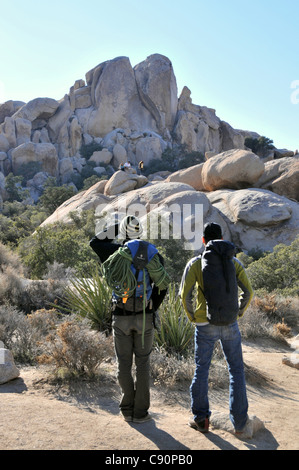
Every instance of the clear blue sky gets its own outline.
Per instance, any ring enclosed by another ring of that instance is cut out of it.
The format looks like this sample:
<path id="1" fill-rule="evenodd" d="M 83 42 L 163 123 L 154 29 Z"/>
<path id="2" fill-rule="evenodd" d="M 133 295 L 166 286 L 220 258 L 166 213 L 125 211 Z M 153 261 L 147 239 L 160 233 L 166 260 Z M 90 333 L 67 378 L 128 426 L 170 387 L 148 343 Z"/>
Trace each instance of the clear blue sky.
<path id="1" fill-rule="evenodd" d="M 10 99 L 26 101 L 39 97 L 62 98 L 77 79 L 85 78 L 85 73 L 100 63 L 119 56 L 128 56 L 133 67 L 153 53 L 161 53 L 172 61 L 177 82 L 179 95 L 185 84 L 190 89 L 193 103 L 214 108 L 218 117 L 237 128 L 255 131 L 272 139 L 277 148 L 299 149 L 299 95 L 298 34 L 299 0 L 293 0 L 168 0 L 55 0 L 39 2 L 35 0 L 0 0 L 0 37 L 1 43 L 0 66 L 0 103 Z"/>

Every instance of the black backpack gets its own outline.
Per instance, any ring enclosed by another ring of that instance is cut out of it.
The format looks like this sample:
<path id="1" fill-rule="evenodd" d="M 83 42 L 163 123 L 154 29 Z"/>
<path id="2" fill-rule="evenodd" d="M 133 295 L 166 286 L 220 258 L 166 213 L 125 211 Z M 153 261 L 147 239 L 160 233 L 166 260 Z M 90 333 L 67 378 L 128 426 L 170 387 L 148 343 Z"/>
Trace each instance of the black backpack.
<path id="1" fill-rule="evenodd" d="M 228 241 L 218 240 L 211 240 L 206 246 L 201 258 L 204 290 L 203 292 L 206 300 L 207 310 L 207 318 L 210 323 L 214 325 L 229 325 L 237 320 L 239 312 L 238 287 L 235 267 L 233 260 L 235 253 L 235 245 Z"/>

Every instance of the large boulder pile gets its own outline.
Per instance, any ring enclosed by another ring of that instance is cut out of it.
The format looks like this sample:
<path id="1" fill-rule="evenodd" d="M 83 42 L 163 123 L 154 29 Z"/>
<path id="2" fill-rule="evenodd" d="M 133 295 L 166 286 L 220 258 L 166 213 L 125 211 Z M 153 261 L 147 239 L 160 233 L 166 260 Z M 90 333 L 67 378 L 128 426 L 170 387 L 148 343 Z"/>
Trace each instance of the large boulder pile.
<path id="1" fill-rule="evenodd" d="M 85 165 L 89 163 L 89 157 L 82 156 L 82 148 L 95 144 L 102 155 L 92 155 L 90 162 L 95 162 L 98 174 L 105 172 L 105 166 L 110 165 L 110 172 L 117 170 L 121 162 L 128 160 L 135 166 L 142 160 L 146 166 L 154 159 L 161 159 L 163 151 L 169 148 L 184 146 L 187 151 L 208 152 L 220 152 L 236 148 L 243 149 L 246 135 L 257 135 L 246 131 L 236 130 L 216 116 L 215 110 L 192 103 L 190 89 L 184 87 L 179 98 L 175 74 L 170 60 L 163 55 L 153 54 L 133 68 L 128 57 L 120 57 L 101 63 L 86 73 L 85 79 L 78 79 L 61 100 L 55 100 L 51 98 L 37 98 L 26 103 L 10 100 L 0 105 L 0 170 L 5 176 L 11 171 L 16 174 L 22 169 L 33 162 L 41 164 L 38 170 L 48 176 L 55 176 L 60 183 L 70 183 L 74 174 L 80 174 Z"/>
<path id="2" fill-rule="evenodd" d="M 5 177 L 11 172 L 16 175 L 22 173 L 28 164 L 36 169 L 36 174 L 26 183 L 35 201 L 49 176 L 55 176 L 60 184 L 74 184 L 74 176 L 80 175 L 86 165 L 93 166 L 96 174 L 105 178 L 88 190 L 77 194 L 60 206 L 43 225 L 61 220 L 70 221 L 70 212 L 93 208 L 99 218 L 102 211 L 119 213 L 119 203 L 143 204 L 146 210 L 143 216 L 147 221 L 150 212 L 153 217 L 170 217 L 172 225 L 176 223 L 182 215 L 181 224 L 188 223 L 195 229 L 198 215 L 196 211 L 200 206 L 203 221 L 218 220 L 223 227 L 227 238 L 234 240 L 241 249 L 261 248 L 270 249 L 280 242 L 290 243 L 298 234 L 298 190 L 299 156 L 290 151 L 274 149 L 267 158 L 260 158 L 244 146 L 245 137 L 259 138 L 257 133 L 235 129 L 217 116 L 214 109 L 192 103 L 190 90 L 184 86 L 179 98 L 175 76 L 171 61 L 163 55 L 153 54 L 133 68 L 127 57 L 120 57 L 101 63 L 85 74 L 85 79 L 77 80 L 66 95 L 59 101 L 48 98 L 37 98 L 27 103 L 9 101 L 0 105 L 0 202 L 5 196 Z M 149 168 L 153 160 L 161 159 L 164 150 L 171 150 L 175 155 L 182 146 L 189 152 L 201 152 L 206 158 L 204 162 L 179 171 L 145 177 L 135 171 L 140 160 Z M 120 163 L 130 160 L 133 170 L 119 171 Z M 184 206 L 191 208 L 190 214 L 184 213 Z M 87 155 L 86 148 L 94 150 Z"/>

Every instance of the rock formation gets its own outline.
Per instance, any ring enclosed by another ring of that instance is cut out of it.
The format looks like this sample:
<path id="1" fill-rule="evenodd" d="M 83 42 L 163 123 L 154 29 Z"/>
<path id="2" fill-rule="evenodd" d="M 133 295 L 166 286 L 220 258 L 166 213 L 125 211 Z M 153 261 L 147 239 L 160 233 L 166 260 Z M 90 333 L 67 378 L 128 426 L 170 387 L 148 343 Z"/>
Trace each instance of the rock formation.
<path id="1" fill-rule="evenodd" d="M 14 160 L 22 160 L 23 165 L 33 161 L 32 152 L 33 147 L 18 148 L 22 145 L 27 144 L 44 145 L 42 171 L 56 176 L 61 183 L 67 181 L 66 173 L 80 172 L 86 163 L 80 153 L 81 146 L 96 143 L 113 156 L 111 163 L 116 170 L 120 162 L 127 159 L 136 164 L 142 159 L 147 166 L 152 159 L 161 158 L 164 149 L 184 145 L 187 151 L 212 152 L 218 153 L 235 148 L 243 149 L 246 132 L 235 130 L 216 116 L 215 110 L 202 106 L 192 104 L 191 91 L 185 86 L 179 98 L 174 71 L 170 60 L 163 55 L 153 54 L 133 68 L 127 57 L 119 57 L 102 63 L 86 73 L 85 80 L 81 79 L 77 80 L 66 95 L 59 101 L 49 98 L 36 98 L 27 103 L 9 101 L 0 105 L 0 137 L 1 169 L 5 176 L 11 171 L 16 172 L 18 167 Z M 53 146 L 57 154 L 57 168 L 53 168 Z M 69 159 L 67 168 L 59 162 L 65 158 Z M 44 159 L 51 159 L 51 172 Z"/>
<path id="2" fill-rule="evenodd" d="M 150 213 L 155 217 L 160 213 L 171 217 L 173 221 L 177 215 L 169 210 L 170 205 L 180 211 L 183 206 L 202 207 L 204 221 L 217 219 L 223 227 L 226 237 L 233 240 L 242 249 L 248 250 L 252 248 L 272 249 L 278 242 L 290 243 L 298 234 L 299 156 L 287 150 L 274 149 L 269 157 L 263 159 L 246 149 L 244 143 L 246 137 L 260 137 L 254 132 L 235 129 L 217 116 L 214 109 L 192 103 L 190 90 L 185 86 L 179 97 L 174 71 L 170 60 L 165 56 L 153 54 L 133 68 L 127 57 L 120 57 L 101 63 L 85 74 L 86 78 L 77 80 L 66 95 L 59 101 L 49 98 L 37 98 L 27 103 L 9 101 L 0 105 L 0 198 L 5 198 L 4 180 L 8 173 L 20 174 L 27 165 L 34 163 L 37 167 L 36 173 L 27 185 L 35 202 L 46 180 L 50 176 L 56 177 L 59 183 L 71 183 L 73 174 L 80 174 L 86 164 L 95 165 L 94 172 L 106 178 L 88 190 L 77 194 L 54 212 L 43 224 L 60 220 L 69 221 L 69 212 L 93 208 L 99 217 L 101 212 L 118 213 L 120 203 L 124 201 L 144 205 L 147 214 L 143 214 L 145 223 Z M 134 170 L 140 160 L 149 168 L 153 159 L 160 159 L 166 149 L 177 150 L 183 147 L 188 151 L 200 152 L 207 158 L 203 163 L 172 173 L 160 173 L 147 178 Z M 120 162 L 132 161 L 133 171 L 118 171 Z M 83 155 L 82 148 L 95 148 L 89 157 Z M 193 210 L 188 219 L 194 229 L 196 214 Z"/>
<path id="3" fill-rule="evenodd" d="M 5 348 L 0 348 L 0 385 L 8 382 L 19 377 L 20 373 L 18 368 L 16 367 L 13 356 L 10 350 L 9 350 Z"/>

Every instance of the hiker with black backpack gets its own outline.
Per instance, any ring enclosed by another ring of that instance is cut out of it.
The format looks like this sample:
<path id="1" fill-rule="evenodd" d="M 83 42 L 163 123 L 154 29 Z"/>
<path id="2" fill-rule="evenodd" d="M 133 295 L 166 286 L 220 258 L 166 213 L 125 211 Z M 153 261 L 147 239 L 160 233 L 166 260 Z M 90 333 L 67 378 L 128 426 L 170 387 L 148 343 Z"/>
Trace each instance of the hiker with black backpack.
<path id="1" fill-rule="evenodd" d="M 121 222 L 107 228 L 92 239 L 90 245 L 100 259 L 106 280 L 113 292 L 112 297 L 113 306 L 112 323 L 115 351 L 118 363 L 118 379 L 122 392 L 122 398 L 119 405 L 122 417 L 128 422 L 141 423 L 147 421 L 152 418 L 148 411 L 150 406 L 150 355 L 153 343 L 155 322 L 155 315 L 167 292 L 167 288 L 170 280 L 164 268 L 164 262 L 156 247 L 152 244 L 140 239 L 143 232 L 141 224 L 137 217 L 128 215 Z M 132 373 L 133 358 L 135 358 L 136 372 L 136 383 L 134 384 Z M 114 243 L 117 237 L 121 239 L 123 243 Z"/>
<path id="2" fill-rule="evenodd" d="M 233 243 L 223 240 L 221 227 L 215 223 L 209 223 L 205 225 L 203 234 L 204 252 L 187 263 L 182 278 L 180 289 L 180 295 L 184 309 L 188 317 L 195 325 L 195 360 L 196 368 L 190 389 L 192 415 L 188 424 L 193 428 L 204 433 L 209 431 L 209 419 L 211 415 L 208 397 L 208 381 L 209 369 L 215 344 L 219 339 L 228 365 L 230 380 L 230 393 L 229 398 L 230 418 L 235 430 L 236 434 L 243 434 L 248 420 L 248 406 L 241 341 L 241 337 L 237 320 L 242 317 L 252 298 L 253 292 L 251 285 L 244 268 L 240 261 L 235 256 L 235 247 Z M 195 286 L 197 291 L 196 306 L 194 310 L 193 293 Z M 238 286 L 243 291 L 239 299 L 238 295 Z"/>

